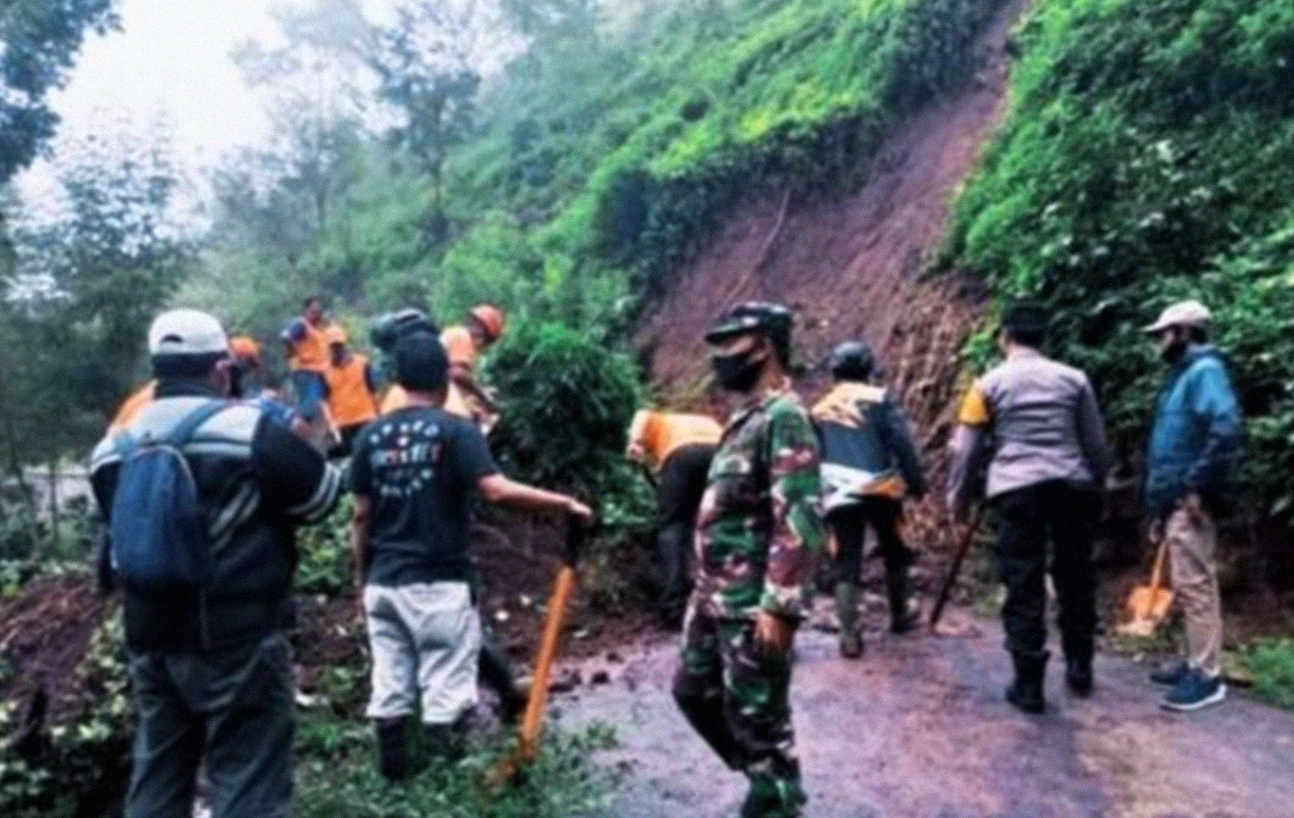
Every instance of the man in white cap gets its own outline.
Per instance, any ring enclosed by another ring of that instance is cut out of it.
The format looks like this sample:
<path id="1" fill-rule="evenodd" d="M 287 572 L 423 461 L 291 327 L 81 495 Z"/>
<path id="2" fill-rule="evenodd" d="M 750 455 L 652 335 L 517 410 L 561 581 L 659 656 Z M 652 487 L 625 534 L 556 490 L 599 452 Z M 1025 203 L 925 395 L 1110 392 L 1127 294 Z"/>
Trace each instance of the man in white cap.
<path id="1" fill-rule="evenodd" d="M 1147 453 L 1145 500 L 1152 527 L 1152 539 L 1167 537 L 1173 587 L 1185 619 L 1188 655 L 1185 660 L 1150 674 L 1153 682 L 1172 686 L 1162 703 L 1167 710 L 1190 711 L 1224 700 L 1226 691 L 1221 668 L 1222 622 L 1216 563 L 1216 512 L 1227 501 L 1229 476 L 1239 452 L 1242 430 L 1241 414 L 1223 356 L 1208 342 L 1209 310 L 1192 299 L 1169 306 L 1145 332 L 1155 336 L 1162 356 L 1170 367 L 1159 396 Z"/>
<path id="2" fill-rule="evenodd" d="M 341 480 L 319 453 L 254 403 L 228 400 L 233 363 L 224 329 L 213 316 L 193 310 L 173 310 L 160 315 L 150 327 L 148 343 L 156 384 L 155 398 L 120 430 L 109 433 L 92 454 L 91 479 L 95 497 L 108 522 L 109 541 L 99 570 L 123 589 L 125 639 L 139 720 L 125 818 L 192 816 L 197 771 L 202 765 L 211 781 L 210 804 L 215 818 L 288 815 L 292 786 L 293 683 L 290 650 L 282 629 L 288 624 L 289 595 L 297 559 L 294 528 L 322 520 L 335 504 Z"/>

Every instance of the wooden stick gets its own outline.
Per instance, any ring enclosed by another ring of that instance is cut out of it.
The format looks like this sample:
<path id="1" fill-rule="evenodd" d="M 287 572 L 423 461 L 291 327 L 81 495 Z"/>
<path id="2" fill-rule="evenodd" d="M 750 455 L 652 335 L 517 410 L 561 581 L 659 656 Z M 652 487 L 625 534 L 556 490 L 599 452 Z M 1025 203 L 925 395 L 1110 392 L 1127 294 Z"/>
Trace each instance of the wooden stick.
<path id="1" fill-rule="evenodd" d="M 972 518 L 967 524 L 954 556 L 949 572 L 941 588 L 929 620 L 929 630 L 934 630 L 950 597 L 951 592 L 973 540 L 973 536 L 978 522 L 977 518 Z"/>

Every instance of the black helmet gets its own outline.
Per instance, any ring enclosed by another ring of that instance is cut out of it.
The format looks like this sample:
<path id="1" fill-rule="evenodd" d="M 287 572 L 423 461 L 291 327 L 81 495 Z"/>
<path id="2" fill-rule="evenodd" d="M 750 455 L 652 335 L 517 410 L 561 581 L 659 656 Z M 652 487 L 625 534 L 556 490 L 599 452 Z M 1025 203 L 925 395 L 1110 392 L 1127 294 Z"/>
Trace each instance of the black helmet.
<path id="1" fill-rule="evenodd" d="M 874 357 L 869 347 L 862 341 L 848 341 L 840 344 L 834 348 L 828 359 L 828 366 L 833 377 L 838 380 L 851 381 L 865 381 L 870 377 L 875 365 Z"/>
<path id="2" fill-rule="evenodd" d="M 422 331 L 436 335 L 440 332 L 434 321 L 424 311 L 414 308 L 407 308 L 395 312 L 384 314 L 375 320 L 370 335 L 373 345 L 384 353 L 391 354 L 400 339 L 414 332 Z"/>
<path id="3" fill-rule="evenodd" d="M 789 362 L 791 342 L 792 314 L 786 307 L 768 302 L 747 302 L 738 305 L 720 315 L 705 336 L 706 343 L 717 344 L 740 335 L 759 334 L 769 339 L 783 365 Z"/>

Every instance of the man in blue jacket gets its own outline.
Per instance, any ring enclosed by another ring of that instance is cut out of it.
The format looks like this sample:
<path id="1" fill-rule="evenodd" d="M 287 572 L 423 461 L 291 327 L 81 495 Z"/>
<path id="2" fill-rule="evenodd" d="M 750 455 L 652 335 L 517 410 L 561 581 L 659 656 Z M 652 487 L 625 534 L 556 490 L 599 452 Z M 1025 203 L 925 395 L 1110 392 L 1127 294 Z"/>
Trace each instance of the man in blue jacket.
<path id="1" fill-rule="evenodd" d="M 1167 537 L 1171 570 L 1171 581 L 1185 619 L 1188 659 L 1151 674 L 1152 681 L 1172 686 L 1162 705 L 1171 710 L 1190 711 L 1224 700 L 1226 691 L 1221 672 L 1222 623 L 1216 563 L 1216 509 L 1227 497 L 1230 472 L 1239 450 L 1243 427 L 1240 411 L 1222 354 L 1208 343 L 1209 310 L 1197 301 L 1184 301 L 1168 307 L 1146 331 L 1156 337 L 1162 357 L 1171 365 L 1158 399 L 1148 450 L 1145 501 L 1152 523 L 1152 538 Z"/>

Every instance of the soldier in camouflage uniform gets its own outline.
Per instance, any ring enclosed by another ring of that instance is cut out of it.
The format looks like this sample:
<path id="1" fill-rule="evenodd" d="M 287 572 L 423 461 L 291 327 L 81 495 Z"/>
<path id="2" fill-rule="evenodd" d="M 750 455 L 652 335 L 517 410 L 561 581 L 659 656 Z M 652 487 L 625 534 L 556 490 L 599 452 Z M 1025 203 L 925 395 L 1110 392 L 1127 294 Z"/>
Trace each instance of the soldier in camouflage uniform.
<path id="1" fill-rule="evenodd" d="M 790 347 L 791 315 L 785 308 L 769 304 L 743 304 L 724 314 L 705 338 L 715 349 L 713 360 L 717 384 L 746 399 L 727 424 L 712 463 L 697 522 L 694 588 L 685 618 L 681 665 L 672 688 L 683 714 L 730 768 L 746 773 L 751 789 L 739 814 L 744 818 L 795 818 L 805 800 L 793 744 L 789 695 L 792 639 L 809 606 L 809 577 L 824 538 L 820 509 L 819 446 L 809 415 L 791 390 L 786 373 Z"/>

